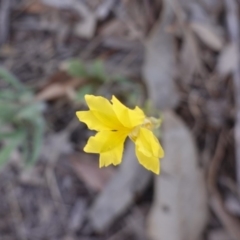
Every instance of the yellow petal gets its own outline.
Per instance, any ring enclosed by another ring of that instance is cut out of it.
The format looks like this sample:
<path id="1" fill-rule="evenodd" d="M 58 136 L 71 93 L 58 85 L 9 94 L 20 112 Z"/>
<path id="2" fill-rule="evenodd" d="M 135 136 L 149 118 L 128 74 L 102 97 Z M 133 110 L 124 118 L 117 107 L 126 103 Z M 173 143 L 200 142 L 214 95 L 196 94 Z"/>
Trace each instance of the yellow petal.
<path id="1" fill-rule="evenodd" d="M 100 168 L 112 164 L 116 166 L 116 165 L 120 164 L 122 160 L 122 157 L 124 145 L 123 143 L 121 144 L 120 144 L 115 148 L 110 151 L 106 152 L 100 154 L 100 159 L 99 166 Z"/>
<path id="2" fill-rule="evenodd" d="M 110 130 L 112 129 L 107 126 L 106 126 L 104 122 L 103 123 L 97 118 L 96 117 L 91 111 L 77 111 L 76 114 L 79 120 L 83 122 L 87 125 L 90 130 L 100 131 L 105 130 Z"/>
<path id="3" fill-rule="evenodd" d="M 145 155 L 136 147 L 136 155 L 140 164 L 141 164 L 147 169 L 155 173 L 155 174 L 159 174 L 160 170 L 160 163 L 159 158 L 151 156 L 152 157 L 149 157 Z"/>
<path id="4" fill-rule="evenodd" d="M 113 112 L 113 108 L 109 101 L 105 98 L 98 96 L 89 95 L 85 95 L 85 99 L 90 110 L 93 115 L 102 123 L 110 129 L 115 130 L 121 129 L 124 127 L 123 126 L 118 119 L 114 111 Z"/>
<path id="5" fill-rule="evenodd" d="M 128 108 L 121 103 L 114 95 L 111 100 L 114 112 L 115 112 L 119 120 L 124 126 L 128 128 L 132 128 L 143 123 L 145 116 L 143 112 L 140 108 L 137 107 L 134 109 L 133 110 Z"/>
<path id="6" fill-rule="evenodd" d="M 164 152 L 158 140 L 150 130 L 141 127 L 139 130 L 137 138 L 135 142 L 138 151 L 142 152 L 145 156 L 149 157 L 153 156 L 152 157 L 162 158 L 164 156 Z"/>
<path id="7" fill-rule="evenodd" d="M 114 149 L 120 145 L 124 145 L 123 144 L 128 134 L 128 132 L 120 131 L 100 131 L 94 136 L 89 138 L 89 139 L 85 147 L 84 146 L 84 151 L 90 153 L 102 153 L 110 151 Z"/>

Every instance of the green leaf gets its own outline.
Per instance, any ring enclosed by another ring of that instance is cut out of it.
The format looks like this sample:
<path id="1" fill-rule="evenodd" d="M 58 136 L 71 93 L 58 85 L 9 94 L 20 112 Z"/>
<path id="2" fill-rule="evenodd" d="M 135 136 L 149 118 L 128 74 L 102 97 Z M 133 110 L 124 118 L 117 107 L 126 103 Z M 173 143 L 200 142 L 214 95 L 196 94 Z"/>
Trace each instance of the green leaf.
<path id="1" fill-rule="evenodd" d="M 31 139 L 32 141 L 32 148 L 29 155 L 30 155 L 28 160 L 27 158 L 27 164 L 29 165 L 33 165 L 31 164 L 35 163 L 39 156 L 41 150 L 43 137 L 44 133 L 45 126 L 44 121 L 42 118 L 39 118 L 34 122 L 33 127 L 33 132 L 31 133 L 32 137 Z"/>
<path id="2" fill-rule="evenodd" d="M 90 94 L 94 93 L 94 88 L 93 86 L 89 84 L 90 85 L 86 85 L 82 87 L 77 91 L 76 96 L 76 101 L 83 102 L 84 102 L 84 97 L 86 94 Z"/>
<path id="3" fill-rule="evenodd" d="M 4 68 L 2 67 L 0 67 L 0 78 L 2 78 L 5 82 L 10 84 L 15 88 L 20 91 L 25 91 L 26 89 L 21 83 L 14 75 Z"/>
<path id="4" fill-rule="evenodd" d="M 117 76 L 113 78 L 113 81 L 121 83 L 129 83 L 129 80 L 126 78 L 121 76 Z"/>
<path id="5" fill-rule="evenodd" d="M 19 146 L 24 139 L 25 138 L 25 134 L 24 131 L 20 130 L 18 131 L 16 131 L 13 137 L 10 138 L 6 143 L 6 144 L 0 152 L 0 167 L 7 162 L 13 150 Z"/>
<path id="6" fill-rule="evenodd" d="M 35 119 L 40 117 L 40 113 L 43 111 L 44 107 L 43 103 L 39 102 L 38 102 L 31 104 L 27 105 L 18 111 L 17 116 L 16 114 L 15 119 L 19 120 L 23 120 L 34 121 Z"/>
<path id="7" fill-rule="evenodd" d="M 139 97 L 137 93 L 136 92 L 132 92 L 128 97 L 128 100 L 127 98 L 129 105 L 134 106 L 136 105 L 138 98 Z"/>
<path id="8" fill-rule="evenodd" d="M 69 61 L 66 64 L 66 69 L 67 73 L 74 77 L 84 77 L 88 75 L 87 72 L 86 68 L 83 63 L 80 60 L 74 59 Z"/>
<path id="9" fill-rule="evenodd" d="M 14 138 L 16 134 L 16 132 L 0 132 L 0 141 L 8 139 Z"/>
<path id="10" fill-rule="evenodd" d="M 32 93 L 29 89 L 28 91 L 26 91 L 20 94 L 18 98 L 22 104 L 23 103 L 28 104 L 33 102 L 34 96 L 33 91 Z"/>
<path id="11" fill-rule="evenodd" d="M 0 101 L 0 122 L 12 122 L 12 120 L 16 114 L 17 111 L 19 107 L 15 104 L 10 102 L 6 102 Z"/>
<path id="12" fill-rule="evenodd" d="M 16 99 L 17 98 L 16 94 L 17 96 L 16 92 L 13 91 L 8 89 L 6 89 L 1 91 L 0 92 L 0 101 L 6 100 L 8 101 L 12 101 Z"/>
<path id="13" fill-rule="evenodd" d="M 109 81 L 107 74 L 106 74 L 104 66 L 102 61 L 100 60 L 95 61 L 90 67 L 89 70 L 89 76 L 95 80 L 99 80 L 101 82 L 105 82 Z"/>

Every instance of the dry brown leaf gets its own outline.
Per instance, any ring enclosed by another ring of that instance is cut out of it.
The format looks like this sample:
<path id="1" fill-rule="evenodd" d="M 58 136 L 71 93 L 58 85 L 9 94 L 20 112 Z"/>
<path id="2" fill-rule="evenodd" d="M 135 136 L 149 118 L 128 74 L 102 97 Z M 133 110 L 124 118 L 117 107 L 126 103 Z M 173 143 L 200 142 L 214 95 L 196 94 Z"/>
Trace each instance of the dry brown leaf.
<path id="1" fill-rule="evenodd" d="M 222 50 L 219 56 L 217 64 L 217 71 L 223 76 L 225 76 L 233 72 L 237 67 L 238 63 L 239 53 L 237 50 L 237 46 L 234 44 L 227 44 Z"/>
<path id="2" fill-rule="evenodd" d="M 102 191 L 108 182 L 113 176 L 115 174 L 115 170 L 111 167 L 103 168 L 100 169 L 98 165 L 98 161 L 92 161 L 92 156 L 90 160 L 89 155 L 85 154 L 79 154 L 71 157 L 71 162 L 74 170 L 79 178 L 89 187 L 93 190 L 96 191 Z"/>
<path id="3" fill-rule="evenodd" d="M 44 101 L 53 100 L 62 97 L 68 96 L 72 93 L 70 92 L 74 92 L 74 88 L 78 86 L 79 85 L 79 81 L 76 79 L 71 79 L 73 80 L 66 82 L 68 83 L 62 84 L 58 83 L 54 83 L 50 85 L 36 95 L 36 99 L 39 100 Z"/>
<path id="4" fill-rule="evenodd" d="M 200 55 L 198 45 L 196 41 L 196 38 L 192 32 L 188 29 L 187 28 L 184 35 L 184 39 L 183 46 L 180 53 L 180 73 L 182 78 L 185 82 L 189 82 L 194 73 L 198 72 L 199 74 L 201 71 L 202 67 Z"/>
<path id="5" fill-rule="evenodd" d="M 171 8 L 166 1 L 165 7 L 163 13 L 160 18 L 156 23 L 152 31 L 149 35 L 145 43 L 145 62 L 143 68 L 143 73 L 145 80 L 149 93 L 150 99 L 156 107 L 160 109 L 173 108 L 178 104 L 179 99 L 179 95 L 177 91 L 175 86 L 174 79 L 176 72 L 176 62 L 174 37 L 170 33 L 166 32 L 166 28 L 171 22 L 173 15 Z"/>
<path id="6" fill-rule="evenodd" d="M 201 40 L 204 43 L 210 48 L 217 51 L 221 50 L 223 46 L 223 39 L 218 35 L 216 33 L 214 29 L 214 28 L 207 24 L 205 24 L 198 22 L 191 22 L 189 26 Z"/>
<path id="7" fill-rule="evenodd" d="M 165 151 L 165 156 L 161 161 L 162 174 L 161 174 L 155 178 L 155 193 L 154 202 L 148 220 L 148 234 L 151 240 L 199 240 L 205 226 L 207 218 L 207 198 L 203 172 L 201 170 L 198 165 L 198 158 L 193 136 L 190 131 L 180 118 L 172 112 L 165 112 L 163 114 L 163 143 Z"/>
<path id="8" fill-rule="evenodd" d="M 55 73 L 48 79 L 46 83 L 45 82 L 38 93 L 37 92 L 36 99 L 39 100 L 48 101 L 57 99 L 61 97 L 65 97 L 67 96 L 71 98 L 74 94 L 74 90 L 75 88 L 85 84 L 85 80 L 84 79 L 74 78 L 71 77 L 63 71 L 60 71 Z"/>
<path id="9" fill-rule="evenodd" d="M 29 1 L 30 3 L 28 4 L 27 2 L 27 6 L 24 10 L 25 12 L 33 14 L 38 14 L 45 13 L 47 11 L 52 10 L 55 8 L 45 5 L 47 4 L 42 3 L 40 0 L 37 0 L 33 1 Z"/>
<path id="10" fill-rule="evenodd" d="M 117 19 L 113 19 L 115 20 L 109 21 L 104 25 L 100 28 L 100 34 L 105 37 L 112 36 L 119 36 L 123 37 L 125 35 L 128 30 L 128 29 L 125 24 L 121 21 Z"/>

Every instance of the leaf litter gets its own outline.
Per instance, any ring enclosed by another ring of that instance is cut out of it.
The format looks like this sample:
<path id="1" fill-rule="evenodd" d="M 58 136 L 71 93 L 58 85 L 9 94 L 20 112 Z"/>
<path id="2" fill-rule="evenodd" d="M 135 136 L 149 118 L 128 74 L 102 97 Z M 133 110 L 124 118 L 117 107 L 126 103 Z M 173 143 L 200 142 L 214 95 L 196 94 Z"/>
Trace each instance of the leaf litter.
<path id="1" fill-rule="evenodd" d="M 75 111 L 80 108 L 84 109 L 83 95 L 87 93 L 99 93 L 108 97 L 112 94 L 119 94 L 119 98 L 131 106 L 142 104 L 147 95 L 156 108 L 165 108 L 176 113 L 185 123 L 196 144 L 199 165 L 207 178 L 207 183 L 210 211 L 199 239 L 213 240 L 218 239 L 239 239 L 238 205 L 239 199 L 236 177 L 239 173 L 235 160 L 237 156 L 234 131 L 238 108 L 236 103 L 239 93 L 236 86 L 238 76 L 237 72 L 239 40 L 233 20 L 239 22 L 239 16 L 235 9 L 239 8 L 239 2 L 230 0 L 220 1 L 213 0 L 207 1 L 176 1 L 172 0 L 114 1 L 109 0 L 89 1 L 24 0 L 16 1 L 1 0 L 1 9 L 7 8 L 2 17 L 0 59 L 1 65 L 15 74 L 21 81 L 35 92 L 35 98 L 47 105 L 44 114 L 47 124 L 47 128 L 40 157 L 36 164 L 27 169 L 21 164 L 22 152 L 21 148 L 0 171 L 0 231 L 1 239 L 33 239 L 66 240 L 85 239 L 89 240 L 112 239 L 147 239 L 148 232 L 146 224 L 151 207 L 158 203 L 157 193 L 162 182 L 155 178 L 153 190 L 151 177 L 142 172 L 141 184 L 137 185 L 139 170 L 134 167 L 129 169 L 127 163 L 125 170 L 119 169 L 99 171 L 94 159 L 90 160 L 83 156 L 77 162 L 76 157 L 80 152 L 90 134 L 83 125 L 74 123 Z M 92 75 L 83 71 L 77 77 L 72 75 L 62 67 L 62 63 L 71 59 L 77 59 L 96 69 Z M 105 64 L 106 74 L 102 71 L 100 65 L 94 65 L 96 58 Z M 129 164 L 134 166 L 134 160 L 129 152 Z M 167 4 L 169 17 L 166 22 L 165 9 Z M 0 78 L 0 89 L 7 88 Z M 115 199 L 113 195 L 113 189 L 118 189 Z M 164 141 L 166 132 L 161 135 Z M 100 215 L 104 211 L 102 222 Z M 131 92 L 133 97 L 128 99 Z M 71 161 L 73 155 L 75 160 Z"/>

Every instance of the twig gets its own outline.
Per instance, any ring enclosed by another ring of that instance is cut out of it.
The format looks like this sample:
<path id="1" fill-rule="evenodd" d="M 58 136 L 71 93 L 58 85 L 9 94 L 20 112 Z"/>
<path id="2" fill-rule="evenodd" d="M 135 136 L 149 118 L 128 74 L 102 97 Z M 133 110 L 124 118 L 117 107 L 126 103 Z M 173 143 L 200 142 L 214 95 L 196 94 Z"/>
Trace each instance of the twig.
<path id="1" fill-rule="evenodd" d="M 240 239 L 240 228 L 239 221 L 234 217 L 227 212 L 224 205 L 223 201 L 219 192 L 216 185 L 217 175 L 219 171 L 221 163 L 223 159 L 226 143 L 225 138 L 226 140 L 226 133 L 223 131 L 220 135 L 215 153 L 210 165 L 209 169 L 208 178 L 208 186 L 210 194 L 210 204 L 213 210 L 220 220 L 233 239 L 238 240 Z"/>
<path id="2" fill-rule="evenodd" d="M 63 202 L 62 196 L 59 187 L 58 189 L 58 185 L 54 171 L 54 167 L 52 166 L 48 166 L 46 170 L 45 174 L 51 194 L 55 204 L 57 205 L 57 207 L 61 206 Z"/>
<path id="3" fill-rule="evenodd" d="M 24 219 L 19 205 L 18 198 L 16 195 L 16 190 L 15 190 L 13 185 L 11 184 L 10 184 L 6 187 L 8 187 L 7 195 L 8 197 L 10 208 L 10 213 L 12 216 L 13 221 L 14 219 L 14 228 L 16 232 L 17 236 L 19 240 L 25 240 L 26 238 L 26 230 L 25 228 L 23 219 Z"/>
<path id="4" fill-rule="evenodd" d="M 240 136 L 240 70 L 239 65 L 240 67 L 240 63 L 239 54 L 238 56 L 238 62 L 237 67 L 233 73 L 233 80 L 235 93 L 236 117 L 235 127 L 234 131 L 235 139 L 236 163 L 237 177 L 238 188 L 240 189 Z M 230 41 L 236 46 L 238 54 L 240 49 L 239 44 L 240 40 L 239 27 L 240 29 L 239 20 L 239 4 L 237 4 L 235 0 L 225 0 L 225 3 L 227 11 L 227 25 L 230 37 Z"/>
<path id="5" fill-rule="evenodd" d="M 210 193 L 214 193 L 215 194 L 217 190 L 216 187 L 216 183 L 217 175 L 219 171 L 221 161 L 224 154 L 225 149 L 226 141 L 225 142 L 226 137 L 224 132 L 222 132 L 219 137 L 218 140 L 216 149 L 212 160 L 209 167 L 208 178 L 208 185 Z"/>
<path id="6" fill-rule="evenodd" d="M 11 5 L 11 0 L 1 0 L 0 9 L 0 45 L 4 44 L 7 41 L 9 33 L 9 17 Z"/>

